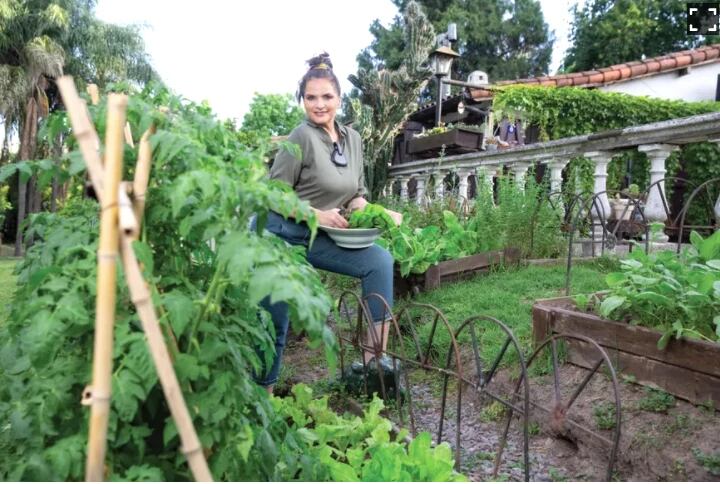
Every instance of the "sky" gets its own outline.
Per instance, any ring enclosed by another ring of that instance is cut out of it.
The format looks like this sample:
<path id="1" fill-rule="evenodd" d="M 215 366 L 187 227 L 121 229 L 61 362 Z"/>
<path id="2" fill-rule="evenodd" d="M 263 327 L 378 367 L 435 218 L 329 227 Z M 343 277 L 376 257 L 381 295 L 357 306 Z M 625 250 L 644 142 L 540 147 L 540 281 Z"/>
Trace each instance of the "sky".
<path id="1" fill-rule="evenodd" d="M 233 118 L 241 122 L 255 93 L 295 93 L 298 81 L 306 70 L 305 60 L 325 50 L 330 54 L 343 91 L 348 92 L 351 86 L 346 76 L 357 71 L 356 55 L 374 39 L 368 29 L 375 18 L 388 27 L 399 12 L 391 0 L 262 0 L 258 1 L 202 0 L 98 0 L 96 15 L 104 21 L 122 25 L 139 24 L 153 65 L 167 85 L 178 94 L 197 102 L 207 100 L 220 118 Z M 556 72 L 568 44 L 567 37 L 571 17 L 569 10 L 574 1 L 540 0 L 546 22 L 556 38 L 550 72 Z"/>

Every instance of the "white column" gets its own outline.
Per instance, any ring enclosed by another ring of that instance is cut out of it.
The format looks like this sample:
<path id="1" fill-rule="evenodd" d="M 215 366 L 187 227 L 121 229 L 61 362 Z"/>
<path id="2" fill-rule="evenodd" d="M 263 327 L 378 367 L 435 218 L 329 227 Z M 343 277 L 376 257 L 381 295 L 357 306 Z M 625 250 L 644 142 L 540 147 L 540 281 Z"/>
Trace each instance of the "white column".
<path id="1" fill-rule="evenodd" d="M 566 167 L 569 162 L 569 159 L 560 159 L 555 161 L 549 162 L 547 166 L 549 167 L 550 171 L 550 188 L 551 192 L 560 192 L 562 188 L 562 170 Z"/>
<path id="2" fill-rule="evenodd" d="M 383 189 L 383 196 L 387 198 L 392 198 L 393 196 L 393 187 L 395 182 L 395 178 L 388 178 Z"/>
<path id="3" fill-rule="evenodd" d="M 403 201 L 407 201 L 408 199 L 408 184 L 410 180 L 410 177 L 404 176 L 400 177 L 399 176 L 400 188 L 400 200 Z"/>
<path id="4" fill-rule="evenodd" d="M 668 215 L 663 200 L 667 201 L 665 197 L 665 188 L 663 179 L 666 173 L 665 163 L 670 154 L 678 149 L 677 145 L 661 144 L 651 144 L 638 146 L 638 151 L 645 153 L 650 161 L 650 184 L 659 183 L 651 188 L 648 194 L 644 209 L 644 213 L 649 222 L 657 222 L 664 223 Z M 658 237 L 657 241 L 662 242 L 668 242 L 668 237 L 663 231 Z"/>
<path id="5" fill-rule="evenodd" d="M 511 165 L 510 168 L 513 174 L 515 183 L 524 189 L 525 185 L 525 180 L 527 172 L 531 164 L 527 162 L 516 162 Z"/>
<path id="6" fill-rule="evenodd" d="M 435 196 L 437 200 L 443 200 L 444 196 L 444 180 L 448 172 L 445 170 L 438 170 L 433 174 L 435 185 Z"/>
<path id="7" fill-rule="evenodd" d="M 458 188 L 458 198 L 461 202 L 468 199 L 468 179 L 471 174 L 471 171 L 467 169 L 458 169 L 456 173 L 459 179 Z"/>
<path id="8" fill-rule="evenodd" d="M 416 203 L 419 205 L 425 204 L 424 203 L 426 184 L 428 177 L 426 174 L 419 174 L 414 176 L 416 183 Z"/>
<path id="9" fill-rule="evenodd" d="M 603 227 L 601 221 L 603 219 L 607 221 L 611 213 L 611 209 L 606 191 L 607 175 L 607 167 L 614 153 L 607 151 L 595 151 L 585 153 L 584 156 L 592 160 L 595 165 L 594 180 L 594 194 L 603 193 L 597 197 L 596 202 L 601 206 L 597 208 L 594 202 L 590 208 L 593 221 L 593 240 L 598 241 L 602 240 Z"/>
<path id="10" fill-rule="evenodd" d="M 494 179 L 498 169 L 498 165 L 482 165 L 476 168 L 476 179 L 477 183 L 476 192 L 476 198 L 478 198 L 482 195 L 481 191 L 485 191 L 494 203 L 493 193 L 494 185 Z"/>
<path id="11" fill-rule="evenodd" d="M 548 167 L 550 170 L 550 190 L 552 194 L 552 198 L 554 203 L 559 206 L 559 208 L 564 215 L 564 206 L 562 202 L 562 196 L 561 192 L 562 188 L 562 170 L 566 167 L 569 162 L 569 159 L 559 159 L 548 163 Z"/>

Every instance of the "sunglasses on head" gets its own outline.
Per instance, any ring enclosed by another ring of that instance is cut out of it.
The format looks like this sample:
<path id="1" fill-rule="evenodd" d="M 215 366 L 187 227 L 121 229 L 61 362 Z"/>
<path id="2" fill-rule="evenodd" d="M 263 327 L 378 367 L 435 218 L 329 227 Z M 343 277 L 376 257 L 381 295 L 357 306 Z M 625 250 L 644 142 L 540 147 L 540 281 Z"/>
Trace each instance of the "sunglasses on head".
<path id="1" fill-rule="evenodd" d="M 338 143 L 334 141 L 333 146 L 333 150 L 331 154 L 331 162 L 339 167 L 346 167 L 348 164 L 347 160 L 344 155 L 343 151 Z"/>

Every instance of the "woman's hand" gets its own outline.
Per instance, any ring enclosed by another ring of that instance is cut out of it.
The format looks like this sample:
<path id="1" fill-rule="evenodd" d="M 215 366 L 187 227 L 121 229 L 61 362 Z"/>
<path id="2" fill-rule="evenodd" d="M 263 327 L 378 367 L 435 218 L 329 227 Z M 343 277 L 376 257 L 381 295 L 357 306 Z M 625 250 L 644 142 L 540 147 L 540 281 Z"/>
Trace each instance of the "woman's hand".
<path id="1" fill-rule="evenodd" d="M 315 209 L 315 213 L 319 224 L 330 227 L 341 228 L 348 228 L 348 223 L 343 216 L 339 214 L 339 209 L 335 209 L 327 210 L 326 211 Z"/>
<path id="2" fill-rule="evenodd" d="M 348 204 L 347 208 L 349 212 L 351 212 L 355 210 L 362 210 L 368 203 L 366 199 L 362 197 L 358 197 L 353 199 L 352 199 Z"/>
<path id="3" fill-rule="evenodd" d="M 387 209 L 385 209 L 388 214 L 393 220 L 397 226 L 401 225 L 403 219 L 403 215 L 400 213 Z"/>

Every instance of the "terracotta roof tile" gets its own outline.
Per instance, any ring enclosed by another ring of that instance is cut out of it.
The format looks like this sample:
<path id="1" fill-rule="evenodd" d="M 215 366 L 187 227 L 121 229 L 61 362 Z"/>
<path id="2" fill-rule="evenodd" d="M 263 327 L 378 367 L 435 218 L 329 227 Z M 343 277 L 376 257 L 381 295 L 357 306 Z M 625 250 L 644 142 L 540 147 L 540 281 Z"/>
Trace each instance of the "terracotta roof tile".
<path id="1" fill-rule="evenodd" d="M 589 77 L 588 75 L 590 85 L 591 84 L 595 84 L 602 83 L 604 78 L 604 74 L 598 71 L 593 72 L 595 73 L 589 73 Z"/>
<path id="2" fill-rule="evenodd" d="M 720 58 L 720 44 L 715 44 L 692 50 L 685 50 L 651 58 L 623 63 L 588 71 L 524 79 L 506 80 L 495 83 L 497 86 L 519 84 L 526 84 L 563 87 L 568 86 L 581 86 L 590 84 L 594 85 L 615 82 L 651 74 L 669 71 Z M 471 89 L 470 93 L 474 99 L 486 99 L 492 97 L 492 91 L 481 89 Z"/>
<path id="3" fill-rule="evenodd" d="M 690 55 L 682 54 L 684 55 L 679 55 L 675 57 L 675 59 L 677 63 L 677 67 L 682 67 L 690 65 L 692 62 L 692 58 Z"/>
<path id="4" fill-rule="evenodd" d="M 613 70 L 605 71 L 603 74 L 603 81 L 600 81 L 605 83 L 620 80 L 621 76 L 621 70 L 617 69 L 611 69 Z"/>
<path id="5" fill-rule="evenodd" d="M 706 52 L 702 51 L 695 51 L 690 54 L 692 58 L 692 62 L 695 63 L 703 62 L 706 58 Z"/>

